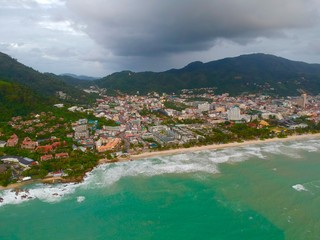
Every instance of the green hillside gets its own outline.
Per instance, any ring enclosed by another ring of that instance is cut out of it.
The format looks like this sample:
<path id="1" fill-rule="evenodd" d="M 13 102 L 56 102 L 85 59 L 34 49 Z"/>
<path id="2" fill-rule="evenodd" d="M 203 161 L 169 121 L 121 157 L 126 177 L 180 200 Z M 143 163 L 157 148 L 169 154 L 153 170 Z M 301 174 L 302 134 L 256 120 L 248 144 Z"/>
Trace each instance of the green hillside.
<path id="1" fill-rule="evenodd" d="M 95 81 L 98 86 L 110 89 L 114 89 L 129 93 L 137 93 L 135 92 L 146 93 L 151 91 L 168 92 L 175 92 L 184 89 L 211 87 L 216 88 L 216 93 L 230 92 L 234 96 L 245 92 L 256 93 L 263 93 L 285 95 L 298 95 L 300 88 L 312 94 L 316 94 L 320 93 L 320 64 L 309 64 L 301 62 L 292 61 L 271 55 L 263 54 L 251 54 L 237 57 L 224 59 L 207 63 L 197 62 L 192 63 L 181 69 L 174 69 L 167 71 L 158 73 L 152 72 L 143 72 L 137 73 L 126 71 L 112 74 L 104 78 Z"/>
<path id="2" fill-rule="evenodd" d="M 79 98 L 83 97 L 83 92 L 75 88 L 72 84 L 68 84 L 57 76 L 53 74 L 47 73 L 44 74 L 37 71 L 18 62 L 18 61 L 3 53 L 0 53 L 0 79 L 6 81 L 23 85 L 31 89 L 37 93 L 44 96 L 54 96 L 57 91 L 62 91 L 66 93 L 70 96 L 74 98 Z"/>
<path id="3" fill-rule="evenodd" d="M 13 116 L 21 115 L 22 116 L 34 111 L 43 111 L 47 110 L 49 105 L 50 101 L 36 94 L 32 91 L 26 87 L 16 84 L 3 81 L 0 81 L 0 122 L 9 120 Z"/>

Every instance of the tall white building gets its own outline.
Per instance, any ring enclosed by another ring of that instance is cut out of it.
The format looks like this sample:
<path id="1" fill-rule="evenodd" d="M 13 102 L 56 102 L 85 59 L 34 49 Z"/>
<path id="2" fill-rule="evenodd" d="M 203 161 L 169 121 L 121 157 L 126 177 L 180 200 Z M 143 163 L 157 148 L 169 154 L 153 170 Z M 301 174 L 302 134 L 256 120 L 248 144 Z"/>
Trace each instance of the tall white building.
<path id="1" fill-rule="evenodd" d="M 237 106 L 233 106 L 235 107 L 231 107 L 227 112 L 227 116 L 228 120 L 233 121 L 240 121 L 241 119 L 240 108 Z"/>
<path id="2" fill-rule="evenodd" d="M 203 103 L 202 103 L 198 105 L 198 110 L 201 112 L 207 111 L 211 110 L 211 104 L 210 104 L 207 102 Z"/>

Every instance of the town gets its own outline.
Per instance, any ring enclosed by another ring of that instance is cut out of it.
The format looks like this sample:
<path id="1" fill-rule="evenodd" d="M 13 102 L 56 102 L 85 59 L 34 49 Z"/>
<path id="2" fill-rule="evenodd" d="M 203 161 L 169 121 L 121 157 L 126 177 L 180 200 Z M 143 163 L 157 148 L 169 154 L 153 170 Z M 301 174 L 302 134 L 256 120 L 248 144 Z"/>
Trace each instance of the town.
<path id="1" fill-rule="evenodd" d="M 70 181 L 80 181 L 86 172 L 91 170 L 99 162 L 114 162 L 120 159 L 130 159 L 130 155 L 136 155 L 147 152 L 214 144 L 219 144 L 257 139 L 284 138 L 289 135 L 320 132 L 320 96 L 311 96 L 301 90 L 301 96 L 291 97 L 273 97 L 266 95 L 250 94 L 234 97 L 228 94 L 214 95 L 214 88 L 192 89 L 186 89 L 176 94 L 162 94 L 154 92 L 150 93 L 145 96 L 119 93 L 107 95 L 108 90 L 92 86 L 85 92 L 97 94 L 98 98 L 93 106 L 69 106 L 61 103 L 55 104 L 52 112 L 46 112 L 34 113 L 27 116 L 15 116 L 9 122 L 1 123 L 0 128 L 0 185 L 6 185 L 16 182 L 56 177 Z"/>

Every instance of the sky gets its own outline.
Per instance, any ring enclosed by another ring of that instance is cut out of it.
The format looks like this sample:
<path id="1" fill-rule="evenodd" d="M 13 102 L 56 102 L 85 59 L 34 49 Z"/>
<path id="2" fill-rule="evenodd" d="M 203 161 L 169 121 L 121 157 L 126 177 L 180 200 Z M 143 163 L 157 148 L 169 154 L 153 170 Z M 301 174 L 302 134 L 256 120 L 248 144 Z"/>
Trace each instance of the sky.
<path id="1" fill-rule="evenodd" d="M 194 61 L 206 62 L 219 59 L 254 53 L 268 53 L 294 60 L 320 64 L 320 0 L 157 0 L 0 0 L 0 51 L 41 72 L 51 72 L 56 74 L 69 73 L 99 77 L 105 76 L 115 72 L 124 70 L 141 71 L 162 71 L 174 68 L 180 68 Z"/>

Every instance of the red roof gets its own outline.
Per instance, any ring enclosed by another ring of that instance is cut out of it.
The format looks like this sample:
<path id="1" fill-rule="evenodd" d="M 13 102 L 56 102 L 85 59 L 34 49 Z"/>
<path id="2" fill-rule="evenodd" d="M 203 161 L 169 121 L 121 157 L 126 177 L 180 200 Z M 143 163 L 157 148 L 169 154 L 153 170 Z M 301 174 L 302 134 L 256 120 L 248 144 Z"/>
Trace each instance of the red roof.
<path id="1" fill-rule="evenodd" d="M 60 158 L 69 157 L 69 154 L 67 153 L 57 153 L 55 156 L 55 158 Z"/>
<path id="2" fill-rule="evenodd" d="M 47 152 L 54 150 L 53 149 L 51 145 L 46 145 L 44 146 L 38 146 L 36 149 L 36 151 L 40 151 Z"/>

